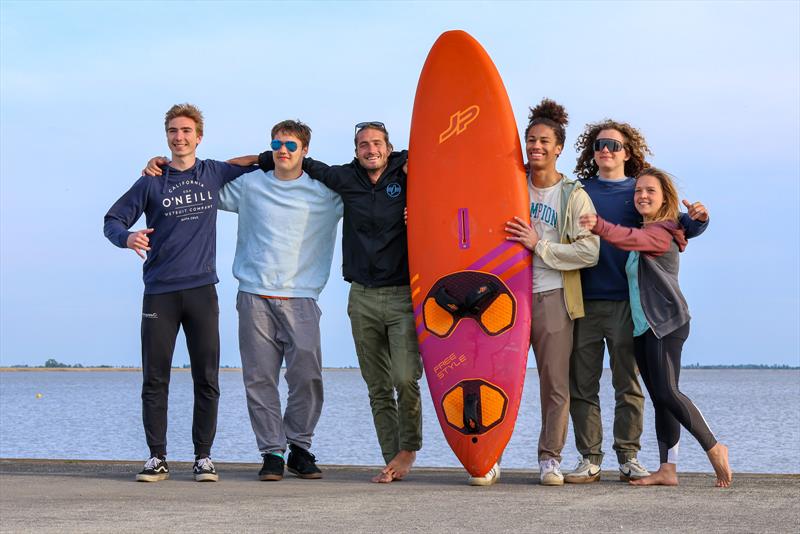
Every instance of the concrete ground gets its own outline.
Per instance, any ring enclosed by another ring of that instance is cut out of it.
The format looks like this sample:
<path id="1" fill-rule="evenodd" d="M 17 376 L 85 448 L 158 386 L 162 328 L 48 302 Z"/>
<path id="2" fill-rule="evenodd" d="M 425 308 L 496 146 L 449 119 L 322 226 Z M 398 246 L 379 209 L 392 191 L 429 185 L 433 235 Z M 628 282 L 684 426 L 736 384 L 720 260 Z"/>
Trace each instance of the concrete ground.
<path id="1" fill-rule="evenodd" d="M 467 486 L 465 473 L 455 469 L 416 468 L 406 480 L 383 486 L 367 482 L 378 468 L 323 466 L 323 480 L 301 480 L 289 475 L 279 482 L 257 481 L 258 464 L 216 464 L 221 477 L 218 483 L 194 483 L 190 463 L 170 463 L 171 480 L 151 484 L 134 482 L 134 476 L 143 466 L 139 462 L 0 460 L 0 532 L 313 532 L 527 532 L 800 532 L 800 475 L 767 475 L 735 474 L 733 488 L 716 489 L 711 474 L 681 474 L 679 487 L 634 488 L 617 480 L 616 472 L 604 472 L 600 484 L 539 487 L 536 473 L 518 470 L 504 470 L 499 484 L 484 488 Z"/>

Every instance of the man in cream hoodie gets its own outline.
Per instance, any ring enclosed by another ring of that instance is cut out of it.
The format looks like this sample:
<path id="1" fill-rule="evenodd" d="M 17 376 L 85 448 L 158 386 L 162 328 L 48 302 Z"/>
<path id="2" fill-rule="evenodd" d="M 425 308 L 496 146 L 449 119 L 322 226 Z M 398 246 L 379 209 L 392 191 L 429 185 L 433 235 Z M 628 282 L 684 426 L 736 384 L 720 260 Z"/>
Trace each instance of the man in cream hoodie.
<path id="1" fill-rule="evenodd" d="M 545 99 L 536 107 L 531 109 L 530 120 L 525 133 L 529 172 L 529 187 L 531 206 L 531 226 L 518 217 L 507 225 L 510 240 L 518 241 L 533 252 L 533 302 L 531 339 L 540 381 L 542 424 L 538 447 L 540 483 L 549 486 L 563 486 L 564 477 L 560 470 L 561 454 L 566 440 L 569 418 L 569 374 L 573 335 L 573 320 L 584 316 L 579 270 L 596 264 L 599 256 L 599 240 L 579 225 L 579 215 L 595 213 L 594 206 L 579 182 L 571 180 L 556 170 L 556 163 L 565 143 L 568 116 L 564 107 L 549 99 Z"/>
<path id="2" fill-rule="evenodd" d="M 263 460 L 259 480 L 282 480 L 285 467 L 300 478 L 320 478 L 322 474 L 309 450 L 323 402 L 322 367 L 319 322 L 321 313 L 315 301 L 328 280 L 338 224 L 343 212 L 342 201 L 338 195 L 302 171 L 302 161 L 308 151 L 311 129 L 303 123 L 289 120 L 276 124 L 271 131 L 271 145 L 275 166 L 275 171 L 250 173 L 249 179 L 233 182 L 223 189 L 220 196 L 220 209 L 238 213 L 239 221 L 233 273 L 239 282 L 237 301 L 240 349 L 249 416 Z M 280 369 L 285 358 L 289 394 L 286 409 L 282 414 L 278 388 Z M 283 460 L 288 443 L 289 457 Z"/>

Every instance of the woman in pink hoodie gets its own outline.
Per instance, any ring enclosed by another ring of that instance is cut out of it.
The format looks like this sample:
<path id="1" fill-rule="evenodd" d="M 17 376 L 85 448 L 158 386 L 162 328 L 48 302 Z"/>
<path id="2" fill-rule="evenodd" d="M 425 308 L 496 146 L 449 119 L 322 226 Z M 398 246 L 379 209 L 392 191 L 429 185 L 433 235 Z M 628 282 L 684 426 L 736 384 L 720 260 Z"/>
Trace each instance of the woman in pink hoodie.
<path id="1" fill-rule="evenodd" d="M 629 283 L 636 361 L 654 406 L 656 429 L 661 464 L 658 471 L 647 477 L 630 482 L 635 485 L 678 485 L 676 466 L 681 424 L 695 437 L 706 452 L 716 474 L 716 487 L 728 487 L 732 480 L 727 447 L 717 441 L 699 410 L 678 388 L 682 347 L 689 334 L 690 315 L 678 281 L 679 255 L 686 247 L 685 231 L 678 222 L 678 196 L 669 174 L 653 167 L 644 170 L 637 178 L 634 196 L 635 207 L 643 218 L 643 227 L 639 229 L 614 225 L 593 214 L 580 216 L 580 224 L 617 248 L 631 251 L 626 267 Z"/>

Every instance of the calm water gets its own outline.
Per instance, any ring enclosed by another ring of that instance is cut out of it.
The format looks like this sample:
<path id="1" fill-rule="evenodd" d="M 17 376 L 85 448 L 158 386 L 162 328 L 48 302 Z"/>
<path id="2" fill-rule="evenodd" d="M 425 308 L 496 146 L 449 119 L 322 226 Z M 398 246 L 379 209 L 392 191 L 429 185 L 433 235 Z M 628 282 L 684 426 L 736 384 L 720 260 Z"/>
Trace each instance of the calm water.
<path id="1" fill-rule="evenodd" d="M 121 459 L 144 460 L 148 454 L 141 425 L 140 390 L 141 375 L 137 372 L 0 372 L 0 457 L 13 458 Z M 681 388 L 698 405 L 718 438 L 730 446 L 734 471 L 772 473 L 798 473 L 797 454 L 800 449 L 800 370 L 682 370 Z M 322 464 L 378 465 L 382 463 L 370 413 L 366 388 L 357 369 L 325 371 L 325 404 L 312 449 Z M 260 462 L 247 413 L 241 375 L 238 371 L 221 372 L 221 397 L 218 431 L 213 452 L 215 461 Z M 536 447 L 540 422 L 536 370 L 529 370 L 516 430 L 504 454 L 503 465 L 508 467 L 531 468 L 536 465 Z M 172 372 L 168 441 L 170 460 L 192 460 L 191 425 L 192 384 L 189 372 Z M 424 445 L 418 456 L 418 466 L 459 466 L 457 461 L 444 440 L 423 378 Z M 603 445 L 606 453 L 605 469 L 616 467 L 610 431 L 614 400 L 608 370 L 603 377 L 601 399 L 606 438 Z M 705 454 L 689 433 L 683 431 L 679 469 L 683 471 L 710 471 Z M 653 427 L 653 411 L 648 399 L 640 459 L 649 469 L 658 466 L 658 454 Z M 563 455 L 565 467 L 570 469 L 578 457 L 571 429 Z M 285 405 L 286 386 L 281 388 Z"/>

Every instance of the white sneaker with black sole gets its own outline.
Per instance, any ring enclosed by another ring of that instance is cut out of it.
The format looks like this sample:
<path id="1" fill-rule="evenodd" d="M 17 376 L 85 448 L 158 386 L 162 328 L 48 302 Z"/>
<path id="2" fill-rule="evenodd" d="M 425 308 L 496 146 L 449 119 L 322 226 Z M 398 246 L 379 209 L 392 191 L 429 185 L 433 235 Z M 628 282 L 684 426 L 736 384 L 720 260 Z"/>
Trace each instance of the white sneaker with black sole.
<path id="1" fill-rule="evenodd" d="M 210 458 L 204 457 L 195 461 L 193 468 L 193 473 L 195 481 L 202 482 L 218 482 L 218 475 Z"/>
<path id="2" fill-rule="evenodd" d="M 601 476 L 601 467 L 592 463 L 586 458 L 581 457 L 578 462 L 575 469 L 572 472 L 565 475 L 565 482 L 576 484 L 584 484 L 598 482 Z"/>
<path id="3" fill-rule="evenodd" d="M 620 476 L 619 477 L 621 481 L 627 482 L 633 480 L 638 480 L 645 477 L 650 476 L 649 471 L 639 462 L 637 458 L 632 458 L 625 463 L 619 465 Z"/>
<path id="4" fill-rule="evenodd" d="M 481 477 L 469 477 L 468 481 L 469 485 L 474 486 L 487 486 L 491 485 L 495 483 L 499 480 L 500 476 L 500 469 L 499 464 L 496 463 L 489 471 L 487 474 Z"/>

